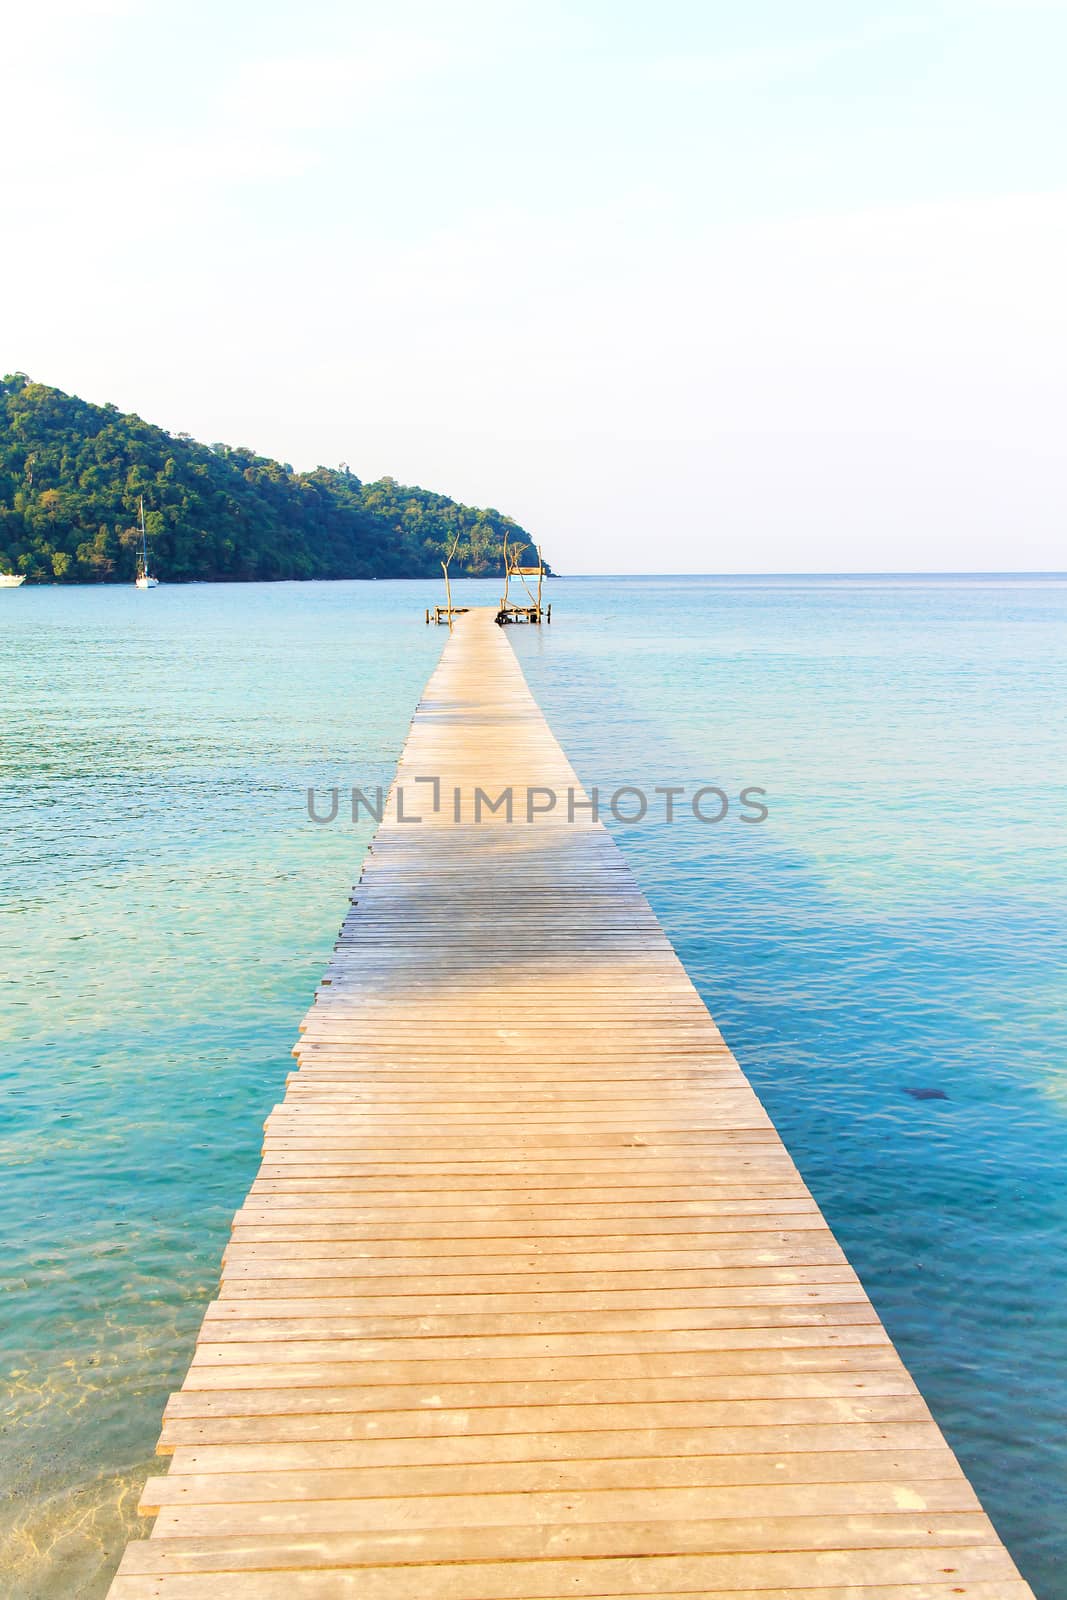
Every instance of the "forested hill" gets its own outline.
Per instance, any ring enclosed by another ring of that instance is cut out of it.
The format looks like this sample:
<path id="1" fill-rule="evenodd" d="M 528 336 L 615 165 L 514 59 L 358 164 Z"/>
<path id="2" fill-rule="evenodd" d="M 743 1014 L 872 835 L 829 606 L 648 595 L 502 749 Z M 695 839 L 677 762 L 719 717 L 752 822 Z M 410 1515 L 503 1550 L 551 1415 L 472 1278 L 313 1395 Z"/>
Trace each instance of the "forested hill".
<path id="1" fill-rule="evenodd" d="M 131 582 L 136 574 L 138 501 L 143 496 L 151 570 L 166 581 L 440 576 L 440 562 L 461 535 L 451 572 L 484 575 L 502 572 L 503 538 L 529 541 L 529 536 L 500 512 L 468 507 L 426 490 L 401 486 L 389 477 L 366 485 L 344 467 L 301 473 L 247 449 L 199 443 L 186 434 L 173 435 L 111 405 L 95 406 L 17 374 L 0 380 L 0 571 L 25 573 L 31 582 Z"/>

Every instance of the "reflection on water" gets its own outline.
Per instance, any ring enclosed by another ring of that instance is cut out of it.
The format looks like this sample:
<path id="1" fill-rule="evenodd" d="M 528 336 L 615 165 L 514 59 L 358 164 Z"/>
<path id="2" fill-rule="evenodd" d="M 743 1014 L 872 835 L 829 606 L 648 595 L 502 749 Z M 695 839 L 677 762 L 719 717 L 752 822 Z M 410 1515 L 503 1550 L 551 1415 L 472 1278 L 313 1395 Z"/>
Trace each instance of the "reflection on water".
<path id="1" fill-rule="evenodd" d="M 1057 1600 L 1067 1545 L 1058 1515 L 1066 1463 L 1064 1187 L 1058 1177 L 1067 1147 L 1067 1024 L 1062 989 L 1067 890 L 1059 854 L 1067 762 L 1051 736 L 1067 698 L 1067 588 L 1050 583 L 555 582 L 552 628 L 510 632 L 533 685 L 585 783 L 765 785 L 772 815 L 761 827 L 651 824 L 618 831 L 644 887 L 864 1278 L 948 1434 L 1042 1600 Z M 138 1521 L 134 1509 L 169 1390 L 181 1381 L 233 1214 L 257 1168 L 261 1121 L 281 1094 L 297 1023 L 328 954 L 367 835 L 367 824 L 315 827 L 304 814 L 305 788 L 385 783 L 444 635 L 421 622 L 433 585 L 371 583 L 165 588 L 154 591 L 22 588 L 0 602 L 0 669 L 11 693 L 3 727 L 5 836 L 0 927 L 0 1233 L 11 1243 L 0 1262 L 1 1526 L 11 1600 L 96 1600 Z M 492 584 L 465 587 L 482 604 L 497 596 Z"/>

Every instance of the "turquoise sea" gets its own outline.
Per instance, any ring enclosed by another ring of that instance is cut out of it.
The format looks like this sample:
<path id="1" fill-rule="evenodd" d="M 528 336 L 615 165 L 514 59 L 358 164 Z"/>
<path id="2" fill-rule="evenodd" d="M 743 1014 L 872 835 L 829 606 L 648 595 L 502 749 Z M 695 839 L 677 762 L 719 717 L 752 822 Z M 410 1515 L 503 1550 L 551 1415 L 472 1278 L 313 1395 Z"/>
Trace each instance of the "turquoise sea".
<path id="1" fill-rule="evenodd" d="M 553 580 L 551 628 L 509 630 L 532 686 L 586 786 L 765 788 L 768 820 L 665 823 L 658 805 L 636 826 L 611 823 L 662 921 L 868 1287 L 891 1333 L 1040 1600 L 1067 1597 L 1067 851 L 1067 747 L 1067 578 L 822 578 Z M 281 1094 L 296 1028 L 330 948 L 368 837 L 367 821 L 318 826 L 306 816 L 306 788 L 386 783 L 444 634 L 421 621 L 438 584 L 354 583 L 20 590 L 0 594 L 4 850 L 0 851 L 0 1288 L 0 1501 L 4 1594 L 18 1600 L 102 1596 L 135 1516 L 167 1392 L 180 1381 L 234 1212 L 257 1167 L 262 1119 Z M 495 601 L 497 582 L 457 586 L 476 604 Z"/>

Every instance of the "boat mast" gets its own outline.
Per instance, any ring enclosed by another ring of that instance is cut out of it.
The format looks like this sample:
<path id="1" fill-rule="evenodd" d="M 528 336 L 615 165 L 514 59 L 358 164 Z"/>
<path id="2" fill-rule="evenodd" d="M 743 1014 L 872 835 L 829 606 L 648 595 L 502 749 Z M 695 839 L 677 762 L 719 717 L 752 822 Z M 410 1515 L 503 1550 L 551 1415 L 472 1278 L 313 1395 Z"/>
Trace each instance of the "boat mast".
<path id="1" fill-rule="evenodd" d="M 139 505 L 140 523 L 142 535 L 142 574 L 146 579 L 148 576 L 147 554 L 146 537 L 146 530 L 143 506 L 143 495 L 139 499 Z"/>

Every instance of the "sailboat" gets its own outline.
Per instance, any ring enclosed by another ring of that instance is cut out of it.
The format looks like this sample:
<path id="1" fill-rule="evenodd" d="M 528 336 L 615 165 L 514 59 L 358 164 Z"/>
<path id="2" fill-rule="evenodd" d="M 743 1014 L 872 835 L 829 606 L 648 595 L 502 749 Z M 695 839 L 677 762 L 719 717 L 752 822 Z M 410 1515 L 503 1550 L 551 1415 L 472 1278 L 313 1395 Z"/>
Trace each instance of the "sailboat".
<path id="1" fill-rule="evenodd" d="M 146 530 L 143 503 L 143 496 L 139 500 L 140 527 L 142 536 L 142 550 L 138 565 L 139 569 L 135 582 L 137 588 L 145 590 L 159 586 L 159 580 L 149 574 L 147 555 Z"/>
<path id="2" fill-rule="evenodd" d="M 13 588 L 21 586 L 25 580 L 25 574 L 18 574 L 0 573 L 0 588 Z"/>

